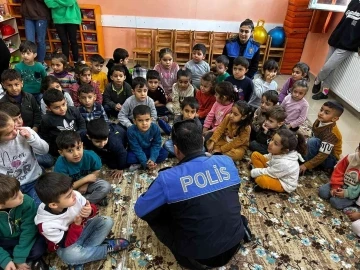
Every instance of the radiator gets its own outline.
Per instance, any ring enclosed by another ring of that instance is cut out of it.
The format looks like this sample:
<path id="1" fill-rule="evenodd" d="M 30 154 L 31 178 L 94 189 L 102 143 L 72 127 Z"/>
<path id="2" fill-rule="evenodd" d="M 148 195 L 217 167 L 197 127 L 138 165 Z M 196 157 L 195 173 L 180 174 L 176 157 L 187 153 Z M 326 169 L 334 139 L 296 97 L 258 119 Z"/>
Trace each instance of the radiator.
<path id="1" fill-rule="evenodd" d="M 347 58 L 341 65 L 334 70 L 334 74 L 331 88 L 332 92 L 333 92 L 345 101 L 351 106 L 359 112 L 360 112 L 360 57 L 358 53 L 354 53 Z"/>

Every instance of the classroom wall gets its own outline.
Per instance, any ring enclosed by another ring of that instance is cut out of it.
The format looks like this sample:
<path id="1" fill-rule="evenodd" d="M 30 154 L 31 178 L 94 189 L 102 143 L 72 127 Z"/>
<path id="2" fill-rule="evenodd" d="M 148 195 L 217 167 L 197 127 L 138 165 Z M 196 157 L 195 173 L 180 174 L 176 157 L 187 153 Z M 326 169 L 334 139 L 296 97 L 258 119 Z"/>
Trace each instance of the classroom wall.
<path id="1" fill-rule="evenodd" d="M 163 22 L 160 20 L 164 18 L 183 19 L 183 22 L 187 21 L 189 26 L 193 24 L 187 20 L 198 20 L 201 28 L 201 22 L 205 26 L 209 22 L 201 20 L 212 20 L 215 25 L 217 20 L 223 26 L 228 22 L 236 22 L 236 24 L 229 24 L 229 32 L 236 32 L 241 21 L 247 18 L 252 18 L 255 22 L 259 19 L 264 19 L 269 26 L 273 24 L 282 24 L 284 20 L 288 4 L 288 0 L 220 0 L 183 0 L 179 1 L 171 0 L 143 0 L 129 1 L 121 0 L 117 1 L 111 0 L 102 0 L 101 7 L 105 24 L 110 26 L 103 26 L 105 45 L 105 57 L 110 58 L 114 49 L 118 47 L 122 47 L 128 50 L 132 59 L 132 50 L 135 46 L 135 27 L 120 27 L 128 24 L 126 20 L 143 17 L 151 17 L 151 27 L 158 28 L 162 28 Z M 81 4 L 99 4 L 99 0 L 77 0 Z M 176 20 L 174 24 L 179 23 L 179 30 L 182 20 Z M 155 27 L 157 21 L 159 26 Z M 113 27 L 115 23 L 117 27 Z"/>
<path id="2" fill-rule="evenodd" d="M 327 54 L 329 49 L 328 40 L 331 34 L 341 19 L 344 13 L 333 13 L 333 17 L 331 19 L 328 32 L 324 34 L 320 33 L 308 33 L 304 48 L 301 59 L 301 61 L 306 63 L 309 65 L 311 73 L 316 76 L 321 69 L 326 59 Z"/>

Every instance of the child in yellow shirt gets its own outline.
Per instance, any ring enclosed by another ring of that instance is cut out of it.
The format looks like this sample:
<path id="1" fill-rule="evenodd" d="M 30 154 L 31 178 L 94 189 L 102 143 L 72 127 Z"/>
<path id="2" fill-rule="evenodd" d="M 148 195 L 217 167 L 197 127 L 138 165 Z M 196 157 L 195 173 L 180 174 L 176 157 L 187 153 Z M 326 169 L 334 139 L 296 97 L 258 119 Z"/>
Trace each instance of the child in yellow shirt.
<path id="1" fill-rule="evenodd" d="M 102 95 L 104 91 L 106 86 L 108 83 L 107 75 L 106 73 L 102 71 L 103 66 L 105 61 L 103 57 L 102 56 L 98 54 L 95 54 L 90 57 L 91 69 L 92 76 L 92 80 L 99 85 L 99 89 Z"/>

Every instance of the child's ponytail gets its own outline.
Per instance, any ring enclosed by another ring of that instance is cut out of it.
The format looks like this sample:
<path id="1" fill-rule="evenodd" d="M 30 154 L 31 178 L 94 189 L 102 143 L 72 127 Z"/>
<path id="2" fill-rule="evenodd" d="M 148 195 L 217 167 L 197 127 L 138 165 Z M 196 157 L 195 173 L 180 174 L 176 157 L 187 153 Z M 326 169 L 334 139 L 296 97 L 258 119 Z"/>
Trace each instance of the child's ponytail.
<path id="1" fill-rule="evenodd" d="M 305 138 L 299 131 L 295 133 L 288 129 L 281 129 L 277 131 L 277 133 L 281 138 L 282 151 L 283 150 L 287 150 L 290 152 L 295 150 L 303 156 L 305 156 L 307 151 L 307 148 Z"/>

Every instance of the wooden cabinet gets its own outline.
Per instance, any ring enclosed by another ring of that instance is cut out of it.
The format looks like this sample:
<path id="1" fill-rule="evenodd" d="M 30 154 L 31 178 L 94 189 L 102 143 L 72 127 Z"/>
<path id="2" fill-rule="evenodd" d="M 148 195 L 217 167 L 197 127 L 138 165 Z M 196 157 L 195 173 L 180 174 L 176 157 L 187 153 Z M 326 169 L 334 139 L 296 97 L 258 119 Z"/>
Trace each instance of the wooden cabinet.
<path id="1" fill-rule="evenodd" d="M 101 20 L 101 10 L 100 5 L 91 5 L 85 4 L 80 6 L 82 17 L 82 22 L 78 29 L 77 36 L 79 47 L 79 53 L 80 59 L 89 62 L 89 59 L 92 54 L 99 54 L 104 57 L 105 50 L 104 49 L 104 45 L 103 32 Z M 53 53 L 61 50 L 61 42 L 57 32 L 51 21 L 48 25 L 46 41 L 46 52 L 45 61 L 49 62 Z M 8 1 L 8 8 L 9 12 L 15 19 L 18 25 L 19 33 L 21 40 L 26 40 L 24 22 L 20 12 L 20 8 L 21 4 L 13 1 Z M 71 57 L 71 51 L 70 53 L 70 59 Z"/>
<path id="2" fill-rule="evenodd" d="M 2 35 L 2 38 L 7 46 L 8 46 L 9 50 L 11 53 L 11 57 L 10 61 L 12 66 L 17 63 L 21 61 L 21 55 L 19 49 L 19 48 L 21 41 L 17 25 L 17 19 L 13 17 L 5 19 L 2 21 L 0 21 L 0 28 L 5 27 L 3 26 L 9 25 L 14 31 L 14 33 L 10 33 L 7 35 Z"/>

